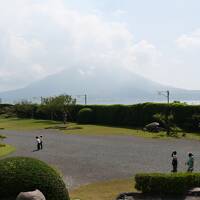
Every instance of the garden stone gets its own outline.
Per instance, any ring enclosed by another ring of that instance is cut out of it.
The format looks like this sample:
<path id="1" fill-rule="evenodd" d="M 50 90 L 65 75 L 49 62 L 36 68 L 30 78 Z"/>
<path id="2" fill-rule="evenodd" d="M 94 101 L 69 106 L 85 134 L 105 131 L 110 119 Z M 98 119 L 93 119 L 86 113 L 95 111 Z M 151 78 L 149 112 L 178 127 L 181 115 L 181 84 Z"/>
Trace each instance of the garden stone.
<path id="1" fill-rule="evenodd" d="M 159 126 L 161 125 L 157 122 L 153 122 L 151 123 L 146 125 L 144 129 L 145 130 L 152 132 L 158 132 L 159 130 Z"/>
<path id="2" fill-rule="evenodd" d="M 183 200 L 200 200 L 200 197 L 192 196 L 188 196 Z"/>
<path id="3" fill-rule="evenodd" d="M 26 192 L 22 192 L 17 196 L 16 200 L 46 200 L 44 195 L 39 190 L 35 190 L 35 191 Z"/>
<path id="4" fill-rule="evenodd" d="M 188 194 L 194 196 L 200 196 L 200 188 L 199 187 L 195 187 L 197 188 L 194 188 L 190 190 L 189 190 Z"/>
<path id="5" fill-rule="evenodd" d="M 117 198 L 115 199 L 118 200 L 200 200 L 200 197 L 198 196 L 194 196 L 194 194 L 189 193 L 188 196 L 176 197 L 163 197 L 147 195 L 140 193 L 134 192 L 132 193 L 123 193 L 119 194 Z M 190 190 L 192 191 L 196 191 L 199 189 L 197 188 L 192 189 L 194 190 Z"/>

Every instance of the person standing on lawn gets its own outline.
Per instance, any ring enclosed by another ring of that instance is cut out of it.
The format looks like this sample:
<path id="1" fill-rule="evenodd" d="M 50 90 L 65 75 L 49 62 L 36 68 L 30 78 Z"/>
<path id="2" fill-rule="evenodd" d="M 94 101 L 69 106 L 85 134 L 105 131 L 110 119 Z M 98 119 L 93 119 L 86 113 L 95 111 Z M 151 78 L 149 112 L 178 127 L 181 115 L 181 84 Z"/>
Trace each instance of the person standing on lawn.
<path id="1" fill-rule="evenodd" d="M 186 161 L 186 165 L 188 166 L 187 172 L 193 172 L 194 168 L 194 158 L 192 153 L 189 153 L 188 156 L 189 157 L 187 163 Z"/>
<path id="2" fill-rule="evenodd" d="M 172 171 L 170 172 L 175 172 L 173 173 L 177 172 L 178 162 L 177 156 L 177 152 L 175 151 L 173 151 L 171 155 L 172 159 Z"/>

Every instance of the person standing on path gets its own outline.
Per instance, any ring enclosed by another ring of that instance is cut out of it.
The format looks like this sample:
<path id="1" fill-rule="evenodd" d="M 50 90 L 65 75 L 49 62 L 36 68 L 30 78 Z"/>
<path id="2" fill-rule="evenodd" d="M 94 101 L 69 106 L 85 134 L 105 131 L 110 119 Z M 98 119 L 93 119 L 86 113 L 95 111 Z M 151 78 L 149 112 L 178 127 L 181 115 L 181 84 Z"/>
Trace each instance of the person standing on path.
<path id="1" fill-rule="evenodd" d="M 172 158 L 172 171 L 170 172 L 175 172 L 173 173 L 177 172 L 178 162 L 177 156 L 177 152 L 175 151 L 173 151 L 171 156 Z"/>
<path id="2" fill-rule="evenodd" d="M 40 149 L 43 149 L 43 136 L 40 136 Z"/>
<path id="3" fill-rule="evenodd" d="M 37 136 L 36 135 L 37 148 L 38 152 L 40 149 L 40 145 L 41 141 L 39 137 Z"/>
<path id="4" fill-rule="evenodd" d="M 187 163 L 186 161 L 186 165 L 188 166 L 187 172 L 193 172 L 194 168 L 194 158 L 192 153 L 189 153 L 188 156 L 189 157 Z"/>

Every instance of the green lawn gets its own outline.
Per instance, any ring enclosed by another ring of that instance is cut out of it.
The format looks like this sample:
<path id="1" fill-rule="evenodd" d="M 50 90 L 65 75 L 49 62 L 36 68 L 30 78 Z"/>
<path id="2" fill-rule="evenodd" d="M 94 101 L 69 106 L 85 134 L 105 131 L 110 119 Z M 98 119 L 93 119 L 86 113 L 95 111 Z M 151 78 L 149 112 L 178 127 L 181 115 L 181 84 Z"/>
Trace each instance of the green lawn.
<path id="1" fill-rule="evenodd" d="M 30 130 L 49 129 L 53 129 L 60 130 L 66 134 L 92 135 L 98 135 L 102 136 L 113 135 L 117 135 L 136 136 L 150 138 L 156 138 L 169 139 L 173 137 L 167 137 L 165 132 L 156 133 L 152 133 L 141 130 L 141 129 L 117 127 L 98 125 L 85 125 L 73 123 L 69 123 L 65 126 L 60 122 L 48 120 L 23 119 L 15 118 L 4 118 L 0 117 L 0 129 L 11 130 L 18 130 L 23 131 Z M 186 138 L 191 139 L 195 139 L 200 140 L 200 134 L 194 133 L 186 133 L 185 139 Z M 181 138 L 183 133 L 179 133 L 177 138 Z"/>
<path id="2" fill-rule="evenodd" d="M 116 198 L 120 193 L 127 192 L 132 192 L 136 191 L 134 187 L 134 178 L 129 178 L 131 179 L 119 180 L 115 180 L 97 183 L 86 185 L 74 190 L 70 191 L 69 190 L 70 198 L 73 200 L 111 200 L 116 199 Z"/>
<path id="3" fill-rule="evenodd" d="M 0 135 L 0 157 L 4 156 L 13 152 L 14 150 L 15 152 L 15 148 L 13 146 L 1 143 L 2 140 L 6 138 L 4 135 Z"/>
<path id="4" fill-rule="evenodd" d="M 0 157 L 7 155 L 13 152 L 14 150 L 15 152 L 15 148 L 12 146 L 5 144 L 0 144 Z"/>
<path id="5" fill-rule="evenodd" d="M 96 125 L 84 125 L 74 124 L 72 123 L 68 125 L 68 129 L 63 131 L 67 134 L 72 134 L 91 135 L 99 135 L 103 136 L 114 135 L 135 136 L 147 138 L 158 139 L 176 139 L 174 138 L 181 139 L 179 138 L 191 139 L 200 140 L 200 134 L 198 133 L 187 133 L 183 132 L 179 132 L 176 137 L 171 137 L 166 135 L 166 132 L 153 133 L 151 132 L 143 131 L 142 129 L 130 128 L 125 128 L 108 126 Z M 183 138 L 183 133 L 186 135 Z"/>
<path id="6" fill-rule="evenodd" d="M 128 128 L 117 127 L 98 125 L 81 125 L 73 123 L 67 125 L 67 129 L 63 131 L 67 134 L 71 134 L 88 135 L 98 135 L 102 136 L 115 135 L 119 135 L 134 136 L 138 136 L 152 138 L 162 138 L 166 137 L 166 134 L 164 133 L 152 133 L 146 132 L 142 130 L 138 129 Z"/>
<path id="7" fill-rule="evenodd" d="M 21 131 L 26 130 L 30 130 L 45 129 L 43 128 L 59 125 L 61 124 L 58 122 L 47 120 L 40 120 L 28 119 L 10 118 L 0 118 L 0 129 L 11 130 L 19 130 Z"/>
<path id="8" fill-rule="evenodd" d="M 28 130 L 49 129 L 55 129 L 60 130 L 67 134 L 71 134 L 90 135 L 116 135 L 139 136 L 151 138 L 162 138 L 166 137 L 164 133 L 160 133 L 158 134 L 146 132 L 143 131 L 138 129 L 126 128 L 114 127 L 110 126 L 94 125 L 85 125 L 73 123 L 69 123 L 65 126 L 64 127 L 63 123 L 49 120 L 41 120 L 29 119 L 9 118 L 0 118 L 0 129 L 11 130 L 17 130 L 24 131 Z"/>

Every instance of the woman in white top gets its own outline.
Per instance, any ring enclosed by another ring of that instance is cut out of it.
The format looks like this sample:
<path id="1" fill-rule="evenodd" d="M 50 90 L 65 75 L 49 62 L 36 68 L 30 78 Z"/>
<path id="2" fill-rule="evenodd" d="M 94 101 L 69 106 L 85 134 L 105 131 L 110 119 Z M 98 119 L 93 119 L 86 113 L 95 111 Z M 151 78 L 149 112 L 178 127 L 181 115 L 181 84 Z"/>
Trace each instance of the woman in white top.
<path id="1" fill-rule="evenodd" d="M 41 141 L 39 137 L 37 136 L 36 135 L 37 148 L 37 150 L 40 150 L 40 145 Z"/>

